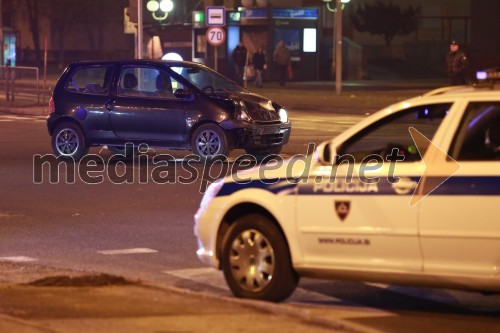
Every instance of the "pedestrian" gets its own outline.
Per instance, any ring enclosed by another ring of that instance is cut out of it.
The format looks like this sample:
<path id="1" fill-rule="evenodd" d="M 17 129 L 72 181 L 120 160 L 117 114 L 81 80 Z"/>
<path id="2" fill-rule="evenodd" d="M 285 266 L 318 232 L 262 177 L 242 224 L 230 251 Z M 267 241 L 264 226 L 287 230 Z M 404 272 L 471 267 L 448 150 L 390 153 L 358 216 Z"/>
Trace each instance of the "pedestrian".
<path id="1" fill-rule="evenodd" d="M 243 85 L 243 78 L 244 70 L 247 60 L 247 50 L 242 41 L 241 43 L 241 40 L 233 51 L 232 56 L 234 64 L 235 76 L 235 81 L 239 83 L 237 84 Z"/>
<path id="2" fill-rule="evenodd" d="M 263 80 L 262 77 L 264 69 L 267 67 L 265 55 L 262 47 L 259 47 L 257 51 L 257 52 L 254 53 L 252 60 L 253 63 L 256 76 L 255 83 L 256 87 L 262 87 Z"/>
<path id="3" fill-rule="evenodd" d="M 282 39 L 278 44 L 273 54 L 273 59 L 276 64 L 278 68 L 279 76 L 279 83 L 281 86 L 285 86 L 286 81 L 288 74 L 288 67 L 290 64 L 290 53 L 284 41 Z"/>
<path id="4" fill-rule="evenodd" d="M 466 72 L 468 65 L 468 59 L 465 53 L 460 49 L 460 45 L 457 41 L 453 40 L 450 44 L 450 51 L 447 55 L 446 60 L 447 68 L 447 72 L 450 78 L 451 85 L 466 85 Z"/>

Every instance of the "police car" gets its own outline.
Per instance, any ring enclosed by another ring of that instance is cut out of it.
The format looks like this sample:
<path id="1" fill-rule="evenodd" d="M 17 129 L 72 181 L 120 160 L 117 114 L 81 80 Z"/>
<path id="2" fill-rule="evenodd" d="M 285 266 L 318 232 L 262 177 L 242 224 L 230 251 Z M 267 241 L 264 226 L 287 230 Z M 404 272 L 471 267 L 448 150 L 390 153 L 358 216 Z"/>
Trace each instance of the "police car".
<path id="1" fill-rule="evenodd" d="M 493 292 L 500 292 L 500 225 L 498 218 L 500 203 L 500 90 L 498 69 L 477 73 L 483 82 L 474 86 L 448 87 L 390 106 L 372 115 L 332 140 L 319 145 L 311 156 L 271 161 L 251 170 L 242 171 L 210 185 L 205 193 L 195 218 L 194 232 L 198 242 L 197 255 L 201 261 L 222 271 L 231 290 L 238 297 L 276 301 L 286 299 L 295 289 L 301 276 L 429 286 Z"/>

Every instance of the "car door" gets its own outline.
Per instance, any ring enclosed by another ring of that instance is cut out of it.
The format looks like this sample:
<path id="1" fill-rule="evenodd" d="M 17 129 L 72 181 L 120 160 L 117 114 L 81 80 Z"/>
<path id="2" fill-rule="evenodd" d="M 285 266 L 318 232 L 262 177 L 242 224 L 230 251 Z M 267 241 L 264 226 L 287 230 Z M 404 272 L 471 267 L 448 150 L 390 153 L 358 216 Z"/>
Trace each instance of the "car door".
<path id="1" fill-rule="evenodd" d="M 105 106 L 110 97 L 110 88 L 115 66 L 111 64 L 82 64 L 73 68 L 67 79 L 64 83 L 64 93 L 58 94 L 55 98 L 58 105 L 64 105 L 66 109 L 72 110 L 72 116 L 83 125 L 85 132 L 89 138 L 93 138 L 103 131 L 109 130 L 109 119 L 106 114 Z"/>
<path id="2" fill-rule="evenodd" d="M 454 175 L 420 201 L 420 234 L 423 253 L 425 259 L 424 268 L 426 272 L 437 274 L 498 276 L 500 272 L 500 225 L 498 218 L 500 199 L 500 98 L 474 100 L 464 103 L 463 113 L 457 114 L 455 126 L 448 136 L 449 155 L 458 163 L 459 169 Z M 442 163 L 452 163 L 449 158 Z M 427 178 L 437 177 L 431 174 Z"/>
<path id="3" fill-rule="evenodd" d="M 334 148 L 337 157 L 333 165 L 318 165 L 312 168 L 306 181 L 298 185 L 297 196 L 297 220 L 300 240 L 306 264 L 313 267 L 376 270 L 381 269 L 415 271 L 422 271 L 422 258 L 418 235 L 418 210 L 408 204 L 425 166 L 420 157 L 409 132 L 409 127 L 414 127 L 431 138 L 444 118 L 451 104 L 434 104 L 417 106 L 398 112 L 373 123 Z"/>
<path id="4" fill-rule="evenodd" d="M 116 96 L 109 107 L 112 130 L 120 139 L 131 140 L 158 141 L 176 146 L 183 139 L 186 129 L 186 109 L 190 101 L 186 98 L 176 98 L 173 93 L 180 84 L 165 71 L 159 68 L 153 67 L 128 65 L 122 68 L 117 86 Z"/>

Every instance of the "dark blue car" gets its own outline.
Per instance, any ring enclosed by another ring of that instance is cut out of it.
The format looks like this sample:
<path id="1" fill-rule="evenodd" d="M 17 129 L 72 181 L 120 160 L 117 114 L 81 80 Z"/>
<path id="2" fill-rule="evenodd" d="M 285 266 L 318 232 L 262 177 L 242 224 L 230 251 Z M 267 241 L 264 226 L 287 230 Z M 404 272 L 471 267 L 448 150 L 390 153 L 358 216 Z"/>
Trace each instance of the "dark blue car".
<path id="1" fill-rule="evenodd" d="M 228 156 L 232 149 L 245 149 L 247 153 L 257 156 L 280 153 L 282 146 L 288 142 L 291 130 L 291 125 L 286 110 L 280 105 L 266 98 L 248 91 L 229 79 L 207 67 L 197 63 L 180 61 L 129 60 L 131 61 L 81 62 L 70 64 L 61 76 L 55 87 L 50 103 L 50 114 L 47 123 L 54 153 L 62 159 L 78 160 L 86 154 L 90 146 L 107 146 L 112 153 L 124 152 L 126 147 L 133 147 L 143 143 L 153 147 L 191 150 L 203 159 L 210 159 Z"/>

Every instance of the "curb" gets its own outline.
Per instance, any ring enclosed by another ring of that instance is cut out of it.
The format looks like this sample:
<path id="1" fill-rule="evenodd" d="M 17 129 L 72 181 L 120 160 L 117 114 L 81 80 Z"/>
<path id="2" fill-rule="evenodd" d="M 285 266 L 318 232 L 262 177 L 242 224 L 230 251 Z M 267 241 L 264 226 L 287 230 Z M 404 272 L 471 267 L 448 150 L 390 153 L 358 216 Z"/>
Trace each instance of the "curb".
<path id="1" fill-rule="evenodd" d="M 31 106 L 21 107 L 23 106 L 16 107 L 12 107 L 0 106 L 0 113 L 3 113 L 19 115 L 24 115 L 29 116 L 27 115 L 44 116 L 49 115 L 49 113 L 48 106 Z"/>
<path id="2" fill-rule="evenodd" d="M 142 281 L 142 286 L 149 288 L 177 293 L 190 296 L 193 296 L 241 305 L 250 308 L 263 312 L 284 316 L 296 318 L 308 323 L 342 332 L 353 333 L 385 333 L 384 331 L 368 328 L 362 325 L 345 321 L 340 319 L 328 319 L 317 317 L 311 314 L 309 310 L 305 309 L 301 309 L 292 305 L 284 303 L 275 303 L 257 300 L 244 299 L 213 294 L 205 292 L 195 291 L 170 285 L 156 284 L 152 284 Z"/>
<path id="3" fill-rule="evenodd" d="M 0 313 L 0 330 L 3 332 L 29 333 L 61 333 L 56 331 L 55 331 L 45 327 L 39 326 L 31 322 L 14 317 L 3 314 Z"/>

